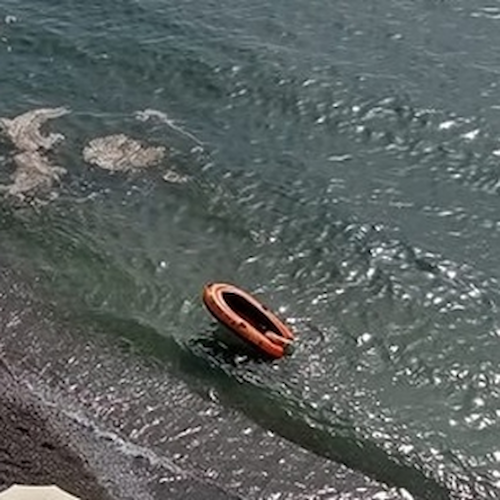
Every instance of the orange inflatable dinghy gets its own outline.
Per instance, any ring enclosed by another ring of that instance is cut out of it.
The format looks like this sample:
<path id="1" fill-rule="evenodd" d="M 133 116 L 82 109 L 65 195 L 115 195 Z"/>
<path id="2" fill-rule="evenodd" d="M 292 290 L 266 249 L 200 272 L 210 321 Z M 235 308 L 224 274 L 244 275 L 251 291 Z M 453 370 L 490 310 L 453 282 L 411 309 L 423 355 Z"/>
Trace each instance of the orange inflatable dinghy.
<path id="1" fill-rule="evenodd" d="M 210 313 L 221 323 L 253 346 L 262 353 L 275 358 L 279 358 L 291 352 L 294 336 L 288 327 L 274 314 L 266 307 L 248 293 L 230 284 L 218 283 L 210 283 L 204 286 L 203 295 L 203 300 Z"/>

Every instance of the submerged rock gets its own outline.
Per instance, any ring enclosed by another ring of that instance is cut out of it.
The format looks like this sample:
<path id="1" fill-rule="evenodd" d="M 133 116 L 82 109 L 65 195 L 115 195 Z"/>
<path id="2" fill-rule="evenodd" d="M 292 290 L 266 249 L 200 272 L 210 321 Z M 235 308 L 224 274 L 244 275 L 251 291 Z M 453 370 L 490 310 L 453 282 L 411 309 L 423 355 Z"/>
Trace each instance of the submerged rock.
<path id="1" fill-rule="evenodd" d="M 43 108 L 31 110 L 12 119 L 4 118 L 0 118 L 0 130 L 3 130 L 18 150 L 27 151 L 37 151 L 41 149 L 48 151 L 58 142 L 62 141 L 65 137 L 61 134 L 55 133 L 50 133 L 46 135 L 42 134 L 41 128 L 48 120 L 60 117 L 69 113 L 69 109 L 62 107 L 56 108 Z"/>
<path id="2" fill-rule="evenodd" d="M 27 151 L 15 155 L 13 159 L 16 169 L 12 175 L 13 184 L 5 185 L 0 185 L 0 191 L 24 201 L 29 196 L 42 193 L 49 193 L 55 181 L 57 183 L 66 172 L 64 168 L 50 164 L 47 158 L 38 152 L 34 151 Z"/>
<path id="3" fill-rule="evenodd" d="M 49 199 L 54 197 L 53 186 L 67 173 L 64 168 L 52 164 L 47 154 L 53 149 L 56 144 L 65 139 L 61 133 L 44 133 L 41 128 L 49 120 L 69 114 L 69 109 L 65 107 L 34 109 L 13 118 L 0 118 L 0 132 L 7 137 L 15 148 L 14 152 L 4 159 L 15 166 L 11 184 L 0 185 L 0 193 L 25 201 L 29 199 L 39 201 L 48 195 Z M 83 148 L 83 157 L 86 162 L 106 170 L 127 172 L 141 170 L 158 164 L 165 156 L 166 148 L 162 146 L 151 146 L 122 134 L 115 134 L 93 139 Z M 188 178 L 168 169 L 161 177 L 168 183 L 185 183 Z M 145 110 L 139 119 L 146 120 L 153 117 L 167 121 L 166 115 L 153 110 Z"/>
<path id="4" fill-rule="evenodd" d="M 96 165 L 104 169 L 112 171 L 130 171 L 147 168 L 158 163 L 165 155 L 165 147 L 153 147 L 144 145 L 140 142 L 129 137 L 123 134 L 117 134 L 98 138 L 91 140 L 83 150 L 83 156 L 85 161 Z"/>
<path id="5" fill-rule="evenodd" d="M 35 194 L 50 193 L 53 185 L 66 173 L 66 169 L 51 164 L 45 153 L 51 150 L 55 144 L 63 140 L 64 135 L 56 133 L 42 134 L 41 128 L 46 121 L 68 114 L 69 110 L 63 107 L 57 108 L 42 108 L 29 111 L 12 119 L 0 118 L 0 129 L 10 140 L 18 151 L 13 157 L 13 161 L 16 168 L 12 175 L 13 184 L 5 185 L 0 185 L 0 191 L 23 201 Z"/>

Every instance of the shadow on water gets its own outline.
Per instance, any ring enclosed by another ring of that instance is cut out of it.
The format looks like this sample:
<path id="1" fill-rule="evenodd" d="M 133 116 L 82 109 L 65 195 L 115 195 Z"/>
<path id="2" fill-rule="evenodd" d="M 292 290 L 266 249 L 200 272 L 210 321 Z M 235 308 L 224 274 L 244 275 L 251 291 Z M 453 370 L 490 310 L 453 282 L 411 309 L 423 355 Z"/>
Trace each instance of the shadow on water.
<path id="1" fill-rule="evenodd" d="M 201 375 L 207 372 L 207 365 L 210 365 L 211 381 L 217 388 L 223 402 L 239 409 L 263 427 L 324 457 L 361 471 L 377 480 L 392 486 L 405 488 L 416 497 L 443 500 L 450 498 L 448 490 L 414 466 L 404 463 L 403 457 L 390 456 L 376 444 L 358 436 L 351 423 L 340 418 L 335 422 L 316 414 L 312 408 L 305 412 L 301 402 L 289 398 L 266 386 L 265 382 L 252 380 L 244 374 L 239 376 L 231 373 L 233 368 L 237 368 L 240 373 L 245 363 L 262 364 L 271 362 L 258 356 L 253 350 L 249 352 L 240 360 L 232 348 L 219 339 L 210 335 L 193 341 L 190 346 L 190 351 L 185 353 L 185 368 L 188 373 Z"/>

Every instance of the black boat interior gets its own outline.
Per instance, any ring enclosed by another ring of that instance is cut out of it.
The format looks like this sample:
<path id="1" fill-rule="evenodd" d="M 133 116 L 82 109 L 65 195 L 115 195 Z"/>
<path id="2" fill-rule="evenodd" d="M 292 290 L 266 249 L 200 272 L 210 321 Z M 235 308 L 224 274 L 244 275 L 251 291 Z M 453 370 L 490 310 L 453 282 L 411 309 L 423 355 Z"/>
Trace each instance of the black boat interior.
<path id="1" fill-rule="evenodd" d="M 250 323 L 261 332 L 271 331 L 279 335 L 282 335 L 277 326 L 268 318 L 269 317 L 243 297 L 235 293 L 229 292 L 223 292 L 222 295 L 224 300 L 231 310 L 243 319 Z"/>

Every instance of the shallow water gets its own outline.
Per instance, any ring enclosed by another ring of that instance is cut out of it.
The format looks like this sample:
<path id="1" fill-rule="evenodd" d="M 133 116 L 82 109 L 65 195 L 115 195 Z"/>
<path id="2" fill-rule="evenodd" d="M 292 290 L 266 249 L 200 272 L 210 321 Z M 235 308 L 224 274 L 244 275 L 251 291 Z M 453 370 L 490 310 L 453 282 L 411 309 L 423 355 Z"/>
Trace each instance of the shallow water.
<path id="1" fill-rule="evenodd" d="M 495 498 L 500 487 L 499 396 L 499 260 L 495 251 L 499 237 L 499 114 L 496 52 L 500 11 L 486 2 L 383 1 L 368 7 L 362 2 L 201 2 L 142 1 L 67 3 L 44 1 L 31 3 L 8 0 L 0 7 L 1 116 L 12 116 L 36 107 L 69 106 L 73 112 L 49 125 L 67 138 L 53 153 L 69 173 L 58 188 L 59 199 L 40 209 L 1 207 L 1 248 L 13 265 L 39 278 L 49 298 L 80 322 L 105 326 L 145 354 L 173 363 L 185 351 L 190 361 L 181 365 L 186 378 L 221 393 L 221 404 L 238 408 L 262 425 L 321 455 L 424 498 Z M 266 364 L 231 355 L 212 341 L 214 326 L 198 300 L 202 285 L 208 280 L 231 281 L 257 293 L 291 322 L 300 337 L 295 355 L 283 362 Z M 111 175 L 83 163 L 82 148 L 94 137 L 122 133 L 170 150 L 165 163 L 140 175 Z M 2 179 L 10 172 L 11 144 L 0 142 Z M 172 167 L 191 181 L 179 185 L 165 182 L 161 174 Z M 133 113 L 146 109 L 160 110 L 168 119 L 137 120 Z M 164 347 L 163 338 L 179 348 Z"/>

